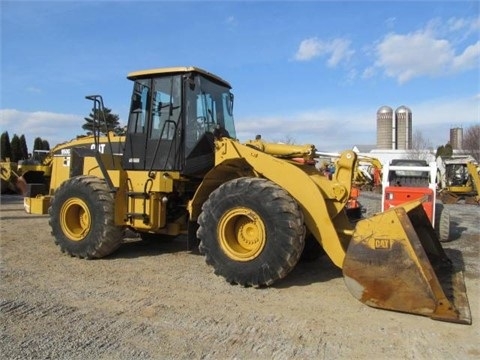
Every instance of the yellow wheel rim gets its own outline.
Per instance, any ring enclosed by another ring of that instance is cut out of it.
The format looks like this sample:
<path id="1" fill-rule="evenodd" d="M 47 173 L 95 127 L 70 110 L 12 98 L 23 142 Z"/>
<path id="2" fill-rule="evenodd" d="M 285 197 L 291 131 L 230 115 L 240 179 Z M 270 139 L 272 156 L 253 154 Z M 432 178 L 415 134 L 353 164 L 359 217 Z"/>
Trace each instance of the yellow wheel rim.
<path id="1" fill-rule="evenodd" d="M 70 198 L 62 205 L 60 215 L 62 232 L 72 241 L 79 241 L 83 240 L 90 230 L 92 222 L 91 215 L 88 207 L 83 200 L 76 198 Z"/>
<path id="2" fill-rule="evenodd" d="M 250 209 L 241 207 L 230 210 L 223 215 L 219 221 L 218 226 L 218 235 L 221 248 L 228 257 L 236 261 L 248 261 L 254 259 L 261 253 L 265 246 L 266 242 L 266 232 L 264 224 L 259 215 Z"/>

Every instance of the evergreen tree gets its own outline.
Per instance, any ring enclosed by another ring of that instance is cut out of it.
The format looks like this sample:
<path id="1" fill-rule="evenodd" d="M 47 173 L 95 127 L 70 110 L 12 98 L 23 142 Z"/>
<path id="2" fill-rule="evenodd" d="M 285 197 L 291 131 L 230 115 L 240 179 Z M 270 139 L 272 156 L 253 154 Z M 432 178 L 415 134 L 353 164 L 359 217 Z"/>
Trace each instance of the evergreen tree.
<path id="1" fill-rule="evenodd" d="M 86 122 L 82 125 L 82 129 L 86 130 L 88 135 L 93 134 L 94 128 L 94 118 L 96 126 L 100 125 L 100 134 L 106 134 L 110 131 L 113 131 L 119 128 L 119 115 L 113 114 L 111 113 L 111 109 L 105 107 L 103 111 L 97 109 L 89 114 L 89 117 L 84 118 Z"/>
<path id="2" fill-rule="evenodd" d="M 21 147 L 20 138 L 15 134 L 14 134 L 11 141 L 11 149 L 12 153 L 11 160 L 13 162 L 17 162 L 20 160 L 22 160 L 22 151 Z"/>
<path id="3" fill-rule="evenodd" d="M 438 147 L 435 155 L 436 158 L 440 156 L 444 156 L 443 155 L 445 151 L 445 147 L 442 145 Z"/>
<path id="4" fill-rule="evenodd" d="M 36 137 L 34 141 L 34 145 L 33 149 L 34 151 L 37 150 L 42 150 L 42 139 L 40 137 Z"/>
<path id="5" fill-rule="evenodd" d="M 50 150 L 49 142 L 46 140 L 42 140 L 42 150 Z"/>
<path id="6" fill-rule="evenodd" d="M 125 136 L 126 134 L 127 127 L 126 126 L 122 126 L 120 125 L 116 127 L 115 128 L 113 131 L 116 135 L 121 136 Z"/>
<path id="7" fill-rule="evenodd" d="M 28 149 L 26 141 L 24 134 L 23 133 L 20 137 L 20 146 L 22 154 L 22 159 L 28 159 Z"/>
<path id="8" fill-rule="evenodd" d="M 447 143 L 445 146 L 445 156 L 447 157 L 451 157 L 453 154 L 453 149 L 450 143 Z"/>
<path id="9" fill-rule="evenodd" d="M 5 160 L 12 157 L 11 145 L 8 132 L 3 132 L 1 135 L 0 140 L 1 144 L 0 155 L 1 160 Z"/>
<path id="10" fill-rule="evenodd" d="M 443 157 L 451 157 L 453 154 L 453 149 L 450 143 L 447 143 L 444 147 L 443 145 L 439 147 L 438 146 L 436 153 L 436 157 L 440 156 Z"/>
<path id="11" fill-rule="evenodd" d="M 47 140 L 44 140 L 39 137 L 36 137 L 34 141 L 34 146 L 33 150 L 50 150 L 50 146 Z"/>

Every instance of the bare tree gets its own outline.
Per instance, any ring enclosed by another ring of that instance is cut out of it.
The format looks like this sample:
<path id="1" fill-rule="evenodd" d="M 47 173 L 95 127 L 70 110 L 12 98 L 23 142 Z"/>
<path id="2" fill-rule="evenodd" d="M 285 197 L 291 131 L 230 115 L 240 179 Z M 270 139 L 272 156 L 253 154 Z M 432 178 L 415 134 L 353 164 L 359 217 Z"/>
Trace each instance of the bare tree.
<path id="1" fill-rule="evenodd" d="M 273 142 L 277 143 L 281 143 L 285 144 L 292 145 L 296 144 L 296 141 L 294 137 L 288 134 L 283 138 L 281 139 L 274 139 Z"/>
<path id="2" fill-rule="evenodd" d="M 412 143 L 411 150 L 408 155 L 408 158 L 414 160 L 412 159 L 428 160 L 431 155 L 432 145 L 428 139 L 424 138 L 422 132 L 417 130 L 413 132 L 412 137 Z"/>
<path id="3" fill-rule="evenodd" d="M 468 154 L 473 156 L 476 160 L 480 162 L 480 125 L 473 125 L 466 129 L 463 138 L 463 148 L 464 152 Z"/>

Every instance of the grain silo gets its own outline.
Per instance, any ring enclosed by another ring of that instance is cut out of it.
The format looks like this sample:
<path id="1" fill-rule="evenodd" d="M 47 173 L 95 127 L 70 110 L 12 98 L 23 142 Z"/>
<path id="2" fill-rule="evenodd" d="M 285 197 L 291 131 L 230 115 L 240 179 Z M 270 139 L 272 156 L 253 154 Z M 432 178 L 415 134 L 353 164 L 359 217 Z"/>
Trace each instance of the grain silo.
<path id="1" fill-rule="evenodd" d="M 450 144 L 452 147 L 452 149 L 459 150 L 463 149 L 463 129 L 458 127 L 456 128 L 451 128 L 450 131 Z"/>
<path id="2" fill-rule="evenodd" d="M 407 106 L 401 106 L 396 109 L 395 113 L 396 133 L 396 145 L 395 149 L 403 150 L 412 149 L 412 112 Z"/>
<path id="3" fill-rule="evenodd" d="M 394 149 L 394 128 L 393 109 L 388 106 L 383 106 L 378 109 L 377 114 L 377 149 Z"/>

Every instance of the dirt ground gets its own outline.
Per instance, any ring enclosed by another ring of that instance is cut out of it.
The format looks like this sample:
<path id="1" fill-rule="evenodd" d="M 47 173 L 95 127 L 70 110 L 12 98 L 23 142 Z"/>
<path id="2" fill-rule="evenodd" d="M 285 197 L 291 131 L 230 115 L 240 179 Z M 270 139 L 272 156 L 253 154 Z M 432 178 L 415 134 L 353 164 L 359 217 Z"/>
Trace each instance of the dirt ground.
<path id="1" fill-rule="evenodd" d="M 369 308 L 352 297 L 344 284 L 341 272 L 324 256 L 313 262 L 301 262 L 285 279 L 266 289 L 245 288 L 231 285 L 215 275 L 202 256 L 186 252 L 186 240 L 181 237 L 170 243 L 147 243 L 134 239 L 127 240 L 117 252 L 104 259 L 87 261 L 70 257 L 61 253 L 51 237 L 47 216 L 29 215 L 23 212 L 22 199 L 14 194 L 1 197 L 0 268 L 0 353 L 3 359 L 474 359 L 480 358 L 480 286 L 479 277 L 480 207 L 471 205 L 450 205 L 452 242 L 444 244 L 444 248 L 461 250 L 462 257 L 456 256 L 452 261 L 464 263 L 466 284 L 473 320 L 473 325 L 462 325 L 435 321 L 429 318 Z M 362 204 L 371 208 L 379 206 L 379 196 L 368 193 L 361 197 Z"/>

